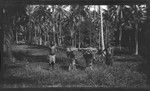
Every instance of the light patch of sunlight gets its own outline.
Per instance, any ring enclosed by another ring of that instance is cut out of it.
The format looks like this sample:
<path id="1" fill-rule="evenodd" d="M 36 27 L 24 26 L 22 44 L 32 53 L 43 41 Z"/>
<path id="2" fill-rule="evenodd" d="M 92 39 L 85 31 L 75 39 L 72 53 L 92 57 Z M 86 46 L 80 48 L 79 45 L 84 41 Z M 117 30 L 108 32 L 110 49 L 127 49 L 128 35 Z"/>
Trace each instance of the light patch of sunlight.
<path id="1" fill-rule="evenodd" d="M 99 5 L 91 5 L 90 7 L 90 11 L 94 11 L 98 12 Z M 100 5 L 101 8 L 107 10 L 107 5 Z"/>
<path id="2" fill-rule="evenodd" d="M 67 5 L 62 5 L 64 6 L 63 9 L 67 11 L 70 11 L 71 6 L 69 5 L 65 6 Z M 52 13 L 52 6 L 50 5 L 48 5 L 47 9 L 50 9 Z"/>
<path id="3" fill-rule="evenodd" d="M 90 5 L 90 11 L 94 11 L 98 12 L 99 5 Z M 70 11 L 71 7 L 70 5 L 65 6 L 67 7 L 63 7 L 66 11 Z M 107 5 L 100 5 L 101 8 L 107 10 Z M 40 5 L 31 5 L 32 9 L 34 9 L 38 6 Z M 52 8 L 51 10 L 52 6 L 50 5 L 48 5 L 47 9 L 50 9 L 52 13 Z"/>
<path id="4" fill-rule="evenodd" d="M 70 11 L 71 8 L 69 4 L 68 6 L 64 8 L 66 11 Z"/>
<path id="5" fill-rule="evenodd" d="M 47 9 L 50 9 L 50 12 L 52 12 L 52 6 L 50 5 L 48 5 Z"/>
<path id="6" fill-rule="evenodd" d="M 47 8 L 48 9 L 52 8 L 52 6 L 50 5 L 48 5 Z"/>

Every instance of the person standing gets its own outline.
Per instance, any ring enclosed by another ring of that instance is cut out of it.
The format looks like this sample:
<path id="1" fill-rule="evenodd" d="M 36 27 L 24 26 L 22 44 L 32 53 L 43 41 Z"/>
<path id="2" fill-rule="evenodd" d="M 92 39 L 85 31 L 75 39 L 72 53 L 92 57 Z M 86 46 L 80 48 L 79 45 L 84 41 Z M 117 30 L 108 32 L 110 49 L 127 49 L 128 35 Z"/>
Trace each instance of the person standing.
<path id="1" fill-rule="evenodd" d="M 52 43 L 49 49 L 49 65 L 52 66 L 53 70 L 54 69 L 54 65 L 56 60 L 56 45 L 53 43 Z"/>

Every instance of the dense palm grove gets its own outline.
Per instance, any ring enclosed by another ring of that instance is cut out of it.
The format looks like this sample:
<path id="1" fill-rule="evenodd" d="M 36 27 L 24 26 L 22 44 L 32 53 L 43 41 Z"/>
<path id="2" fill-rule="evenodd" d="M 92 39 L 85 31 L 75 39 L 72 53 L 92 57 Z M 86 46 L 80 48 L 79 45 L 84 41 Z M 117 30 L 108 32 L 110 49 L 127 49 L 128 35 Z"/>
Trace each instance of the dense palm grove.
<path id="1" fill-rule="evenodd" d="M 6 6 L 2 8 L 3 14 L 3 23 L 2 28 L 3 26 L 4 32 L 3 30 L 4 36 L 3 46 L 4 56 L 8 57 L 10 61 L 14 59 L 14 52 L 11 50 L 14 50 L 14 46 L 18 45 L 39 46 L 46 48 L 52 43 L 56 44 L 58 48 L 64 49 L 68 47 L 82 49 L 90 47 L 95 48 L 100 50 L 104 50 L 110 48 L 113 50 L 112 55 L 119 54 L 120 57 L 123 52 L 126 55 L 130 55 L 142 58 L 142 61 L 146 57 L 143 51 L 147 50 L 143 44 L 143 40 L 144 29 L 145 25 L 149 19 L 149 10 L 148 12 L 149 5 L 105 5 L 106 8 L 102 8 L 105 6 L 97 5 L 19 5 L 15 6 Z M 99 77 L 95 78 L 91 78 L 95 85 L 93 86 L 102 85 L 95 79 L 99 79 Z M 105 85 L 113 86 L 120 83 L 113 83 L 113 81 Z M 89 72 L 88 74 L 94 74 L 90 77 L 97 76 L 96 73 L 92 73 Z M 116 79 L 109 76 L 105 80 L 112 79 Z M 106 71 L 113 71 L 109 67 Z M 98 73 L 98 77 L 99 75 L 103 78 L 102 74 Z M 42 84 L 47 84 L 44 80 Z M 64 55 L 63 54 L 57 54 L 60 56 Z M 123 84 L 118 86 L 124 86 Z M 71 79 L 70 77 L 66 79 Z M 113 84 L 114 85 L 110 85 L 110 83 Z M 19 49 L 19 47 L 15 47 Z M 100 70 L 103 72 L 101 68 Z M 87 83 L 89 82 L 84 82 Z M 126 83 L 121 83 L 124 84 Z"/>
<path id="2" fill-rule="evenodd" d="M 132 6 L 124 5 L 109 5 L 107 9 L 108 10 L 103 9 L 99 6 L 86 5 L 82 6 L 76 5 L 41 5 L 29 5 L 25 7 L 22 6 L 18 7 L 19 6 L 13 7 L 6 7 L 6 9 L 3 9 L 4 15 L 5 13 L 8 17 L 10 14 L 10 19 L 8 19 L 12 22 L 7 21 L 8 23 L 12 25 L 12 27 L 8 28 L 9 25 L 3 25 L 9 29 L 5 29 L 10 32 L 3 31 L 9 34 L 5 34 L 6 36 L 5 42 L 8 42 L 9 38 L 14 40 L 13 41 L 17 43 L 23 40 L 25 43 L 30 44 L 42 45 L 46 46 L 50 43 L 54 42 L 59 46 L 70 46 L 78 48 L 86 47 L 88 46 L 95 47 L 101 49 L 105 49 L 105 46 L 115 46 L 124 47 L 128 49 L 132 54 L 138 54 L 139 46 L 139 35 L 141 31 L 142 25 L 146 19 L 146 6 L 142 5 L 130 5 Z M 12 12 L 11 8 L 16 8 L 16 13 Z M 90 10 L 91 7 L 95 9 L 94 11 Z M 65 9 L 67 8 L 71 9 L 69 10 Z M 4 44 L 8 45 L 7 43 Z"/>

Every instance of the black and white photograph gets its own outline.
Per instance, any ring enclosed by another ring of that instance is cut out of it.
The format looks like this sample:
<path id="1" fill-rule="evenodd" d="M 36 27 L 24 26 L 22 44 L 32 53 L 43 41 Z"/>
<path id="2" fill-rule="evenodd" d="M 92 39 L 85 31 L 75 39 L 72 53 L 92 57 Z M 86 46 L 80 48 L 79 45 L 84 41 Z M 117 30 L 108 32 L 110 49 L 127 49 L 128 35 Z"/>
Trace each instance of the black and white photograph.
<path id="1" fill-rule="evenodd" d="M 42 4 L 31 4 L 1 5 L 2 16 L 0 18 L 2 19 L 2 23 L 1 27 L 3 40 L 2 38 L 1 65 L 1 74 L 0 88 L 36 88 L 59 87 L 90 87 L 97 88 L 95 87 L 110 88 L 150 88 L 150 53 L 149 55 L 150 47 L 150 3 L 134 4 L 115 4 L 111 5 L 107 4 L 92 4 L 94 5 L 88 4 Z"/>

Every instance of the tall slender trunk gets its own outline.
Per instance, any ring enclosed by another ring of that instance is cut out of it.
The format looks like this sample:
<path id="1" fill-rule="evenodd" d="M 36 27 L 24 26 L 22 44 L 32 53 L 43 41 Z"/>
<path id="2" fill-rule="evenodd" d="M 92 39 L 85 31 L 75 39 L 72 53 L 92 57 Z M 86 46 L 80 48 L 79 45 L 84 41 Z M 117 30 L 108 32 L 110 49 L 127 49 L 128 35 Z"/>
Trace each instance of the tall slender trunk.
<path id="1" fill-rule="evenodd" d="M 42 38 L 41 33 L 41 28 L 40 30 L 40 34 L 39 38 L 40 36 L 39 40 L 39 44 L 42 45 L 42 40 L 41 36 Z"/>
<path id="2" fill-rule="evenodd" d="M 80 16 L 80 20 L 79 33 L 79 44 L 78 48 L 80 49 L 81 45 L 81 28 L 82 16 Z"/>
<path id="3" fill-rule="evenodd" d="M 121 45 L 122 35 L 122 31 L 123 30 L 119 29 L 120 30 L 119 35 L 119 45 L 121 51 Z"/>
<path id="4" fill-rule="evenodd" d="M 72 48 L 74 45 L 74 38 L 72 36 Z"/>
<path id="5" fill-rule="evenodd" d="M 46 39 L 47 35 L 46 37 L 47 34 L 44 35 L 45 37 L 44 45 L 46 45 Z"/>
<path id="6" fill-rule="evenodd" d="M 131 36 L 129 36 L 129 50 L 132 54 L 132 45 Z"/>
<path id="7" fill-rule="evenodd" d="M 32 42 L 31 31 L 29 29 L 29 44 L 33 43 Z"/>
<path id="8" fill-rule="evenodd" d="M 53 39 L 54 45 L 56 43 L 55 38 L 55 31 L 56 27 L 55 29 L 55 23 L 53 21 Z M 55 5 L 53 6 L 52 7 L 52 12 L 53 12 L 52 16 L 53 20 L 55 18 L 54 13 L 54 9 Z"/>
<path id="9" fill-rule="evenodd" d="M 100 40 L 101 42 L 100 38 L 101 40 L 101 31 L 99 29 L 99 49 L 101 49 L 101 45 Z M 100 4 L 99 6 L 99 14 L 102 14 L 100 12 L 101 12 L 100 8 Z"/>
<path id="10" fill-rule="evenodd" d="M 91 24 L 90 27 L 90 32 L 89 36 L 90 40 L 90 47 L 91 45 Z"/>
<path id="11" fill-rule="evenodd" d="M 74 46 L 74 37 L 72 32 L 71 31 L 71 35 L 72 47 Z M 74 31 L 74 25 L 72 28 L 72 31 Z"/>
<path id="12" fill-rule="evenodd" d="M 81 44 L 80 35 L 80 27 L 79 30 L 79 43 L 78 48 L 80 49 Z"/>
<path id="13" fill-rule="evenodd" d="M 62 25 L 61 20 L 60 23 L 60 39 L 61 37 L 60 41 L 60 45 L 62 45 L 62 31 L 63 33 L 62 29 Z M 63 15 L 61 13 L 60 16 L 60 20 L 62 19 Z"/>
<path id="14" fill-rule="evenodd" d="M 138 55 L 138 25 L 136 24 L 135 37 L 135 45 L 136 43 L 135 51 L 135 55 Z"/>
<path id="15" fill-rule="evenodd" d="M 62 35 L 61 24 L 60 22 L 59 26 L 60 34 L 60 40 L 59 45 L 61 46 Z"/>
<path id="16" fill-rule="evenodd" d="M 18 45 L 18 35 L 16 30 L 16 42 Z"/>
<path id="17" fill-rule="evenodd" d="M 36 45 L 36 30 L 35 28 L 34 35 L 34 39 Z"/>
<path id="18" fill-rule="evenodd" d="M 55 26 L 53 26 L 53 41 L 55 44 Z"/>
<path id="19" fill-rule="evenodd" d="M 109 22 L 105 21 L 106 25 L 106 33 L 105 40 L 106 38 L 105 44 L 106 42 L 106 47 L 108 47 L 108 35 L 109 37 L 108 32 L 108 23 Z"/>
<path id="20" fill-rule="evenodd" d="M 76 49 L 76 32 L 75 34 L 75 42 L 74 45 Z"/>
<path id="21" fill-rule="evenodd" d="M 57 45 L 60 45 L 60 43 L 59 42 L 61 42 L 59 41 L 60 39 L 59 37 L 61 37 L 59 36 L 59 33 L 56 33 L 56 40 L 55 40 Z M 56 40 L 57 40 L 57 41 Z"/>
<path id="22" fill-rule="evenodd" d="M 42 38 L 40 36 L 40 45 L 42 45 Z"/>
<path id="23" fill-rule="evenodd" d="M 50 41 L 49 37 L 50 39 L 49 34 L 48 32 L 48 38 L 47 42 L 48 40 L 48 46 Z"/>
<path id="24" fill-rule="evenodd" d="M 103 23 L 103 19 L 102 12 L 102 8 L 100 6 L 100 10 L 101 20 L 101 36 L 102 46 L 102 50 L 106 49 L 105 48 L 104 40 L 104 36 Z"/>

